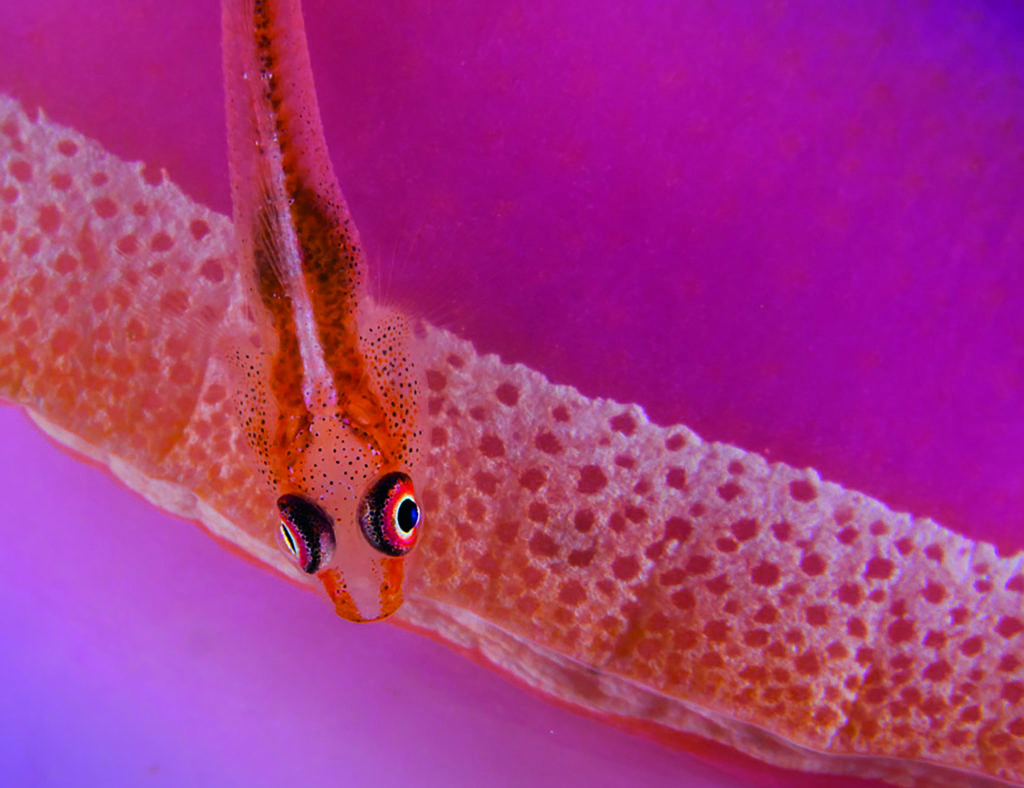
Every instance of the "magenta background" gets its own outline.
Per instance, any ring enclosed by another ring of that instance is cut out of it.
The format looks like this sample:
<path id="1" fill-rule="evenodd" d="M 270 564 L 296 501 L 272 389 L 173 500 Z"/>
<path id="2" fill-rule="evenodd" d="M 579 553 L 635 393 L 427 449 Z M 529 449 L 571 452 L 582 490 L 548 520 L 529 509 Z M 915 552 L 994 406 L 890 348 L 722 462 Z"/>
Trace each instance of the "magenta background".
<path id="1" fill-rule="evenodd" d="M 331 151 L 352 210 L 389 293 L 491 349 L 592 394 L 642 403 L 658 423 L 684 422 L 702 434 L 785 460 L 1005 547 L 1024 547 L 1024 271 L 1024 108 L 1022 18 L 1006 1 L 893 7 L 880 1 L 852 4 L 738 2 L 681 10 L 682 3 L 474 3 L 307 3 L 312 55 Z M 598 785 L 659 776 L 701 771 L 687 760 L 547 708 L 413 637 L 389 628 L 355 629 L 328 621 L 316 601 L 227 557 L 194 530 L 173 523 L 30 440 L 35 466 L 14 454 L 2 478 L 11 511 L 39 484 L 28 510 L 59 500 L 46 531 L 30 531 L 8 514 L 0 608 L 18 633 L 7 672 L 23 681 L 34 723 L 18 727 L 39 753 L 70 747 L 56 768 L 115 768 L 126 780 L 149 763 L 120 760 L 119 738 L 151 746 L 169 782 L 187 754 L 200 776 L 258 775 L 279 783 L 305 741 L 321 742 L 330 769 L 395 767 L 386 747 L 358 736 L 360 715 L 381 714 L 417 741 L 416 757 L 442 769 L 496 770 L 514 782 L 536 769 L 552 784 L 582 778 L 589 763 Z M 169 11 L 164 2 L 52 2 L 0 6 L 0 87 L 103 142 L 120 156 L 163 166 L 196 199 L 228 211 L 216 3 Z M 336 660 L 343 660 L 322 702 L 307 683 Z M 362 687 L 352 677 L 380 662 L 383 671 Z M 77 700 L 64 723 L 57 709 L 66 694 Z M 548 714 L 572 734 L 546 734 Z M 65 478 L 77 494 L 47 492 Z M 146 668 L 132 668 L 135 648 L 147 655 Z M 2 434 L 23 440 L 24 430 L 5 425 Z M 386 690 L 390 670 L 404 683 Z"/>

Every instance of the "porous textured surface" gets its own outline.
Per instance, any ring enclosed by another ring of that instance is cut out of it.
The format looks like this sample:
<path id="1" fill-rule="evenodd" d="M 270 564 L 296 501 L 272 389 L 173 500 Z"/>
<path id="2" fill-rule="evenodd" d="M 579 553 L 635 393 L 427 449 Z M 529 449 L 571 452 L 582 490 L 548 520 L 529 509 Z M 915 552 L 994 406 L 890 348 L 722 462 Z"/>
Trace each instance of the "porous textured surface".
<path id="1" fill-rule="evenodd" d="M 210 227 L 224 220 L 186 202 L 178 190 L 141 166 L 125 166 L 72 133 L 61 133 L 45 122 L 32 124 L 6 107 L 0 130 L 3 170 L 0 191 L 0 240 L 3 257 L 3 383 L 5 390 L 40 411 L 62 412 L 84 438 L 116 446 L 121 453 L 164 454 L 178 438 L 193 410 L 213 331 L 221 323 L 229 298 L 224 268 L 230 253 L 230 230 Z M 95 377 L 115 371 L 120 382 L 98 387 Z M 125 423 L 139 427 L 128 437 Z"/>
<path id="2" fill-rule="evenodd" d="M 25 114 L 16 100 L 0 95 L 0 392 L 80 441 L 78 449 L 107 465 L 116 460 L 133 473 L 173 482 L 202 499 L 213 500 L 226 488 L 237 492 L 218 501 L 223 516 L 268 540 L 276 526 L 264 509 L 269 493 L 253 471 L 231 394 L 238 374 L 225 347 L 257 343 L 235 263 L 233 231 L 229 219 L 191 201 L 161 174 L 136 163 L 126 163 L 73 130 Z M 185 510 L 168 503 L 170 510 L 194 517 L 195 505 Z"/>
<path id="3" fill-rule="evenodd" d="M 429 326 L 415 344 L 426 373 L 428 466 L 421 487 L 427 517 L 423 539 L 410 561 L 402 621 L 480 655 L 535 687 L 593 711 L 699 733 L 779 764 L 929 785 L 979 785 L 997 780 L 1024 784 L 1024 572 L 1021 555 L 1006 557 L 928 521 L 893 512 L 871 498 L 736 448 L 705 442 L 686 428 L 652 426 L 639 407 L 589 399 L 528 369 L 476 353 L 469 343 Z M 237 378 L 225 349 L 250 341 L 254 333 L 233 261 L 231 226 L 138 165 L 125 164 L 67 128 L 28 116 L 4 96 L 0 111 L 0 392 L 42 419 L 59 439 L 94 457 L 160 506 L 204 522 L 212 532 L 287 573 L 287 565 L 271 548 L 274 516 L 230 395 Z"/>
<path id="4" fill-rule="evenodd" d="M 527 368 L 477 354 L 470 343 L 436 330 L 427 335 L 421 355 L 428 361 L 430 458 L 425 503 L 430 520 L 408 589 L 446 610 L 414 607 L 403 614 L 471 630 L 465 619 L 477 616 L 495 627 L 478 626 L 462 647 L 479 650 L 523 679 L 601 713 L 648 719 L 722 740 L 754 755 L 793 768 L 849 773 L 923 785 L 976 785 L 981 777 L 921 767 L 926 761 L 1020 782 L 1024 746 L 1023 617 L 1024 569 L 1020 555 L 1001 559 L 989 544 L 972 542 L 928 520 L 893 512 L 874 499 L 732 446 L 706 442 L 686 428 L 651 425 L 639 407 L 588 398 Z"/>

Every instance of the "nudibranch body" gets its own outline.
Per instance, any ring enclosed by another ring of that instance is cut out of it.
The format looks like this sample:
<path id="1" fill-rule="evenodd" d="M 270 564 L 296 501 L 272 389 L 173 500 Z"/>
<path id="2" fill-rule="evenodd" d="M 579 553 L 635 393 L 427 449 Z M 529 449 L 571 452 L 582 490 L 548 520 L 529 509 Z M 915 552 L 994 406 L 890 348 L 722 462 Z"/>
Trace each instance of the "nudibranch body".
<path id="1" fill-rule="evenodd" d="M 418 380 L 407 348 L 412 328 L 399 312 L 372 303 L 366 292 L 364 255 L 326 152 L 298 3 L 228 0 L 223 4 L 224 64 L 234 219 L 254 324 L 251 334 L 222 340 L 243 373 L 236 388 L 249 441 L 278 500 L 283 546 L 305 573 L 318 575 L 342 616 L 353 621 L 381 620 L 401 605 L 403 557 L 415 543 L 422 519 L 411 479 L 418 456 Z"/>

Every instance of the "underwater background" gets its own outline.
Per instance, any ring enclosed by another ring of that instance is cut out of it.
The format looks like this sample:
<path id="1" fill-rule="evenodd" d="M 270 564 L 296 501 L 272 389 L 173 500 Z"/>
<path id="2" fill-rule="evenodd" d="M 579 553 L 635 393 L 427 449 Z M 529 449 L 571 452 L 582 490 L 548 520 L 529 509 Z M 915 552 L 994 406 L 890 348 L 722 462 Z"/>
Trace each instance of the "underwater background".
<path id="1" fill-rule="evenodd" d="M 1010 2 L 884 3 L 609 3 L 375 3 L 372 8 L 307 2 L 307 28 L 329 149 L 383 293 L 510 361 L 520 361 L 587 394 L 640 403 L 659 424 L 683 422 L 700 434 L 800 466 L 1009 551 L 1024 547 L 1024 199 L 1024 23 Z M 499 773 L 507 781 L 680 784 L 730 784 L 706 766 L 545 705 L 444 650 L 392 628 L 352 628 L 335 621 L 320 601 L 230 558 L 202 534 L 160 515 L 88 468 L 71 464 L 4 410 L 5 542 L 0 562 L 0 626 L 20 636 L 0 650 L 13 690 L 0 704 L 0 728 L 18 733 L 3 745 L 18 778 L 53 785 L 87 775 L 120 783 L 243 780 L 269 785 L 308 769 L 326 784 L 361 778 L 434 785 Z M 96 139 L 117 155 L 163 169 L 195 199 L 229 213 L 216 2 L 170 11 L 164 3 L 59 1 L 0 8 L 0 89 Z"/>

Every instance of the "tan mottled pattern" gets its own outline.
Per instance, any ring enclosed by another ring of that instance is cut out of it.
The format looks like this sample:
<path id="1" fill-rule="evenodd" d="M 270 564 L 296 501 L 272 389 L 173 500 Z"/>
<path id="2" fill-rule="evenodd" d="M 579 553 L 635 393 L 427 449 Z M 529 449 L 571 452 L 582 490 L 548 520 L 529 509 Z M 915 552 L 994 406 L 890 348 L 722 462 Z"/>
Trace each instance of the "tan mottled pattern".
<path id="1" fill-rule="evenodd" d="M 969 541 L 928 520 L 892 512 L 876 500 L 735 447 L 705 442 L 687 428 L 650 425 L 639 407 L 586 398 L 527 368 L 476 354 L 470 343 L 433 331 L 423 345 L 428 364 L 430 457 L 425 502 L 430 524 L 406 589 L 448 609 L 441 615 L 424 606 L 426 623 L 463 610 L 501 628 L 501 633 L 483 627 L 465 647 L 512 652 L 508 669 L 531 683 L 550 682 L 548 690 L 595 710 L 650 719 L 724 739 L 755 755 L 791 767 L 871 775 L 905 783 L 918 773 L 927 785 L 965 785 L 977 782 L 882 758 L 931 761 L 1020 781 L 1024 725 L 1022 559 L 997 557 L 991 545 Z M 822 760 L 813 753 L 876 756 L 876 760 Z M 512 640 L 549 649 L 550 654 L 527 655 Z M 712 712 L 693 716 L 666 695 Z M 650 691 L 636 694 L 616 676 Z M 770 731 L 774 737 L 758 736 L 751 725 Z"/>
<path id="2" fill-rule="evenodd" d="M 423 489 L 428 521 L 421 545 L 411 558 L 403 620 L 483 657 L 537 688 L 594 711 L 699 733 L 778 764 L 927 785 L 1024 784 L 1024 571 L 1020 555 L 1006 559 L 929 521 L 891 512 L 877 501 L 737 448 L 705 442 L 686 428 L 652 426 L 638 407 L 585 398 L 524 367 L 504 364 L 445 332 L 429 328 L 416 345 L 427 370 L 429 474 Z M 286 572 L 287 565 L 272 550 L 273 511 L 237 422 L 229 348 L 252 335 L 231 254 L 231 226 L 166 183 L 148 183 L 142 167 L 122 163 L 79 135 L 44 120 L 32 123 L 12 99 L 0 98 L 0 348 L 2 392 L 47 422 L 58 438 L 96 457 L 161 506 L 204 522 L 213 531 Z"/>
<path id="3" fill-rule="evenodd" d="M 145 475 L 170 480 L 210 501 L 228 488 L 238 491 L 217 506 L 225 517 L 269 540 L 277 525 L 264 506 L 270 495 L 252 469 L 244 436 L 239 430 L 233 389 L 241 375 L 232 366 L 230 349 L 254 337 L 235 265 L 231 221 L 190 200 L 161 174 L 120 160 L 76 132 L 47 121 L 31 122 L 13 99 L 0 95 L 0 392 L 97 449 L 100 462 L 112 454 Z"/>

